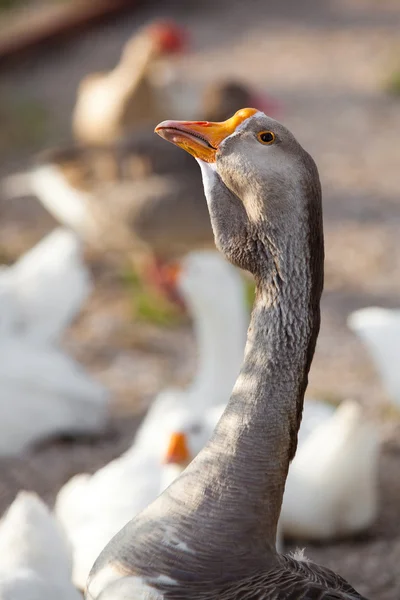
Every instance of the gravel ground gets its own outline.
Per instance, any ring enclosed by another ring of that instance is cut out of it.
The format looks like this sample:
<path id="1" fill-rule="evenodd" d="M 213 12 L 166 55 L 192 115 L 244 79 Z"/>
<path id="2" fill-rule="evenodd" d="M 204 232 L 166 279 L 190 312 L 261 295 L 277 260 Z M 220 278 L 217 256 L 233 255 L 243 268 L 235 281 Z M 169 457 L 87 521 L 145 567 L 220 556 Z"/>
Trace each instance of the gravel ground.
<path id="1" fill-rule="evenodd" d="M 32 151 L 69 137 L 69 122 L 77 83 L 85 73 L 113 66 L 123 43 L 138 25 L 155 15 L 170 15 L 193 29 L 193 52 L 181 68 L 189 79 L 204 83 L 208 78 L 235 75 L 271 93 L 282 105 L 282 119 L 317 160 L 323 185 L 326 245 L 326 283 L 322 306 L 322 328 L 311 373 L 309 391 L 313 396 L 334 399 L 354 398 L 362 402 L 381 428 L 384 441 L 380 472 L 381 504 L 379 519 L 371 531 L 360 538 L 324 546 L 306 544 L 308 556 L 339 571 L 367 596 L 379 600 L 398 600 L 400 593 L 400 478 L 400 420 L 387 410 L 388 399 L 363 347 L 345 326 L 350 311 L 368 305 L 396 306 L 400 304 L 400 206 L 398 166 L 400 162 L 400 101 L 385 94 L 382 86 L 399 51 L 400 5 L 393 0 L 276 1 L 252 0 L 245 3 L 206 0 L 189 8 L 187 2 L 164 3 L 148 2 L 146 7 L 45 55 L 31 57 L 2 76 L 1 86 L 9 96 L 31 98 L 45 108 L 47 121 L 44 138 L 19 147 L 0 146 L 2 174 L 23 167 Z M 137 421 L 137 414 L 143 411 L 153 395 L 169 381 L 184 383 L 193 371 L 195 362 L 193 342 L 188 326 L 168 331 L 127 322 L 127 299 L 121 284 L 107 269 L 96 269 L 97 291 L 68 335 L 67 346 L 89 369 L 112 387 L 116 397 L 113 428 L 106 440 L 67 441 L 43 446 L 28 457 L 0 462 L 5 490 L 1 501 L 4 508 L 19 485 L 31 486 L 51 501 L 60 485 L 78 470 L 93 470 L 118 454 L 130 443 Z M 23 201 L 0 205 L 0 250 L 8 259 L 33 243 L 55 224 L 36 203 Z"/>

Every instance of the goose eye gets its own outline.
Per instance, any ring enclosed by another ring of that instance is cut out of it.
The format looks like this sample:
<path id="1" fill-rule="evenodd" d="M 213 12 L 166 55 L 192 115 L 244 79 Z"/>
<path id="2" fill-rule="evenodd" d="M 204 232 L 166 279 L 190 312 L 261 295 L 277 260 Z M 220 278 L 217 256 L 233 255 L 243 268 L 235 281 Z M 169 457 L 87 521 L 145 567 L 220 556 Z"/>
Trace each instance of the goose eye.
<path id="1" fill-rule="evenodd" d="M 190 429 L 190 433 L 197 435 L 201 433 L 202 429 L 201 425 L 199 424 L 193 424 Z"/>
<path id="2" fill-rule="evenodd" d="M 273 143 L 275 139 L 275 136 L 273 132 L 269 131 L 265 131 L 258 134 L 258 139 L 262 144 L 269 145 Z"/>

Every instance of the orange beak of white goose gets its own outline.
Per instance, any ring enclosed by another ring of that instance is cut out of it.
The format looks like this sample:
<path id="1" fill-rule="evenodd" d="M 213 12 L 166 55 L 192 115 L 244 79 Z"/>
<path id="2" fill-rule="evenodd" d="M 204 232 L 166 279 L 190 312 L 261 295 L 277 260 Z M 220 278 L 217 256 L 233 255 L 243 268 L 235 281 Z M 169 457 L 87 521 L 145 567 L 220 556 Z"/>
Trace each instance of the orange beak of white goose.
<path id="1" fill-rule="evenodd" d="M 246 108 L 238 111 L 234 116 L 227 120 L 222 122 L 194 121 L 164 121 L 155 127 L 155 132 L 163 138 L 172 143 L 182 148 L 195 157 L 209 163 L 216 162 L 216 154 L 220 144 L 228 137 L 234 133 L 243 122 L 258 112 L 258 110 L 253 108 Z"/>
<path id="2" fill-rule="evenodd" d="M 177 432 L 173 434 L 172 433 L 169 443 L 163 462 L 165 464 L 174 464 L 185 465 L 189 463 L 191 459 L 191 455 L 188 446 L 186 436 L 183 432 Z"/>

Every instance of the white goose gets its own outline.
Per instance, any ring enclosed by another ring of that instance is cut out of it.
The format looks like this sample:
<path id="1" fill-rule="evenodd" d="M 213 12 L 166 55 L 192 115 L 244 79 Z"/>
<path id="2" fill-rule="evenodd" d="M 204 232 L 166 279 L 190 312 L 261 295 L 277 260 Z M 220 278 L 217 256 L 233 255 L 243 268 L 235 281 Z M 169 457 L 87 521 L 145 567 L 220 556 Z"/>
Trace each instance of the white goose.
<path id="1" fill-rule="evenodd" d="M 43 502 L 34 494 L 26 492 L 20 492 L 16 499 L 0 522 L 0 599 L 5 600 L 78 600 L 82 597 L 73 586 L 71 580 L 71 558 L 68 546 L 60 528 Z"/>
<path id="2" fill-rule="evenodd" d="M 0 273 L 0 351 L 2 358 L 0 362 L 0 454 L 17 454 L 35 442 L 61 434 L 97 433 L 103 430 L 107 422 L 109 392 L 90 377 L 79 364 L 60 349 L 57 343 L 66 327 L 72 320 L 90 290 L 90 279 L 82 260 L 79 242 L 74 234 L 59 228 L 44 239 L 11 267 L 4 268 Z"/>
<path id="3" fill-rule="evenodd" d="M 280 519 L 280 527 L 283 534 L 292 537 L 299 537 L 323 541 L 357 533 L 371 526 L 377 516 L 378 504 L 378 474 L 379 440 L 375 425 L 366 419 L 361 406 L 353 401 L 343 401 L 337 409 L 322 403 L 310 401 L 305 403 L 297 453 L 290 467 L 285 489 Z"/>
<path id="4" fill-rule="evenodd" d="M 76 316 L 92 289 L 92 285 L 89 273 L 83 262 L 81 243 L 75 234 L 65 228 L 57 228 L 45 237 L 10 267 L 2 267 L 0 275 L 1 333 L 12 332 L 36 342 L 52 342 L 59 341 L 61 335 Z"/>
<path id="5" fill-rule="evenodd" d="M 348 319 L 348 326 L 357 334 L 367 347 L 389 395 L 396 404 L 400 409 L 400 371 L 398 367 L 400 355 L 400 310 L 393 310 L 375 307 L 370 307 L 353 312 Z"/>
<path id="6" fill-rule="evenodd" d="M 0 455 L 8 455 L 17 454 L 36 442 L 65 434 L 101 433 L 105 428 L 108 420 L 108 407 L 109 393 L 103 386 L 92 379 L 77 362 L 58 349 L 32 343 L 28 340 L 2 336 L 0 340 L 0 353 L 2 357 L 0 365 Z"/>
<path id="7" fill-rule="evenodd" d="M 90 74 L 81 81 L 77 93 L 77 99 L 73 114 L 72 123 L 75 138 L 82 143 L 107 145 L 134 127 L 155 122 L 157 115 L 164 114 L 166 110 L 181 107 L 185 98 L 180 98 L 176 91 L 176 82 L 169 81 L 174 73 L 170 55 L 183 52 L 185 44 L 185 31 L 174 22 L 154 22 L 140 29 L 124 46 L 119 64 L 109 72 Z"/>
<path id="8" fill-rule="evenodd" d="M 160 493 L 181 471 L 192 457 L 204 446 L 225 406 L 230 390 L 237 375 L 243 355 L 248 317 L 243 286 L 239 273 L 216 252 L 206 251 L 189 254 L 183 261 L 177 283 L 180 291 L 194 318 L 194 328 L 199 350 L 197 375 L 187 390 L 167 390 L 159 395 L 149 410 L 136 436 L 134 443 L 127 452 L 92 475 L 82 474 L 71 479 L 60 491 L 55 506 L 55 514 L 65 529 L 73 548 L 73 580 L 77 587 L 83 588 L 92 564 L 101 550 L 111 538 L 134 514 L 142 509 Z M 174 432 L 186 434 L 188 442 L 175 448 L 169 438 Z M 218 369 L 221 355 L 225 357 L 223 369 Z"/>

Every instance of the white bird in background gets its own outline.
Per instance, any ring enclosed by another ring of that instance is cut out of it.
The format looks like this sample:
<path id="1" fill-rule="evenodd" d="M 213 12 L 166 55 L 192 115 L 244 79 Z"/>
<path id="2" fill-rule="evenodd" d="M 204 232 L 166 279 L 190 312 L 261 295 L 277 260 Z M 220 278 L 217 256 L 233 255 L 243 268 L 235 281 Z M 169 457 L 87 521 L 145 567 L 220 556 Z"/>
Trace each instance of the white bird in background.
<path id="1" fill-rule="evenodd" d="M 73 478 L 59 492 L 55 507 L 55 514 L 64 527 L 73 547 L 73 580 L 77 587 L 83 588 L 92 564 L 106 543 L 135 514 L 147 506 L 182 470 L 207 442 L 216 423 L 223 411 L 241 364 L 249 315 L 247 310 L 243 283 L 238 272 L 216 252 L 206 251 L 189 254 L 183 261 L 177 277 L 177 286 L 194 319 L 194 329 L 199 353 L 197 374 L 187 390 L 166 390 L 156 398 L 139 429 L 133 444 L 127 452 L 92 475 L 82 474 Z"/>
<path id="2" fill-rule="evenodd" d="M 371 526 L 377 516 L 378 506 L 378 464 L 380 443 L 376 426 L 366 419 L 362 407 L 354 401 L 348 400 L 343 402 L 336 408 L 319 402 L 309 401 L 304 404 L 304 414 L 300 430 L 298 450 L 290 467 L 286 484 L 279 524 L 283 535 L 323 541 L 361 532 Z"/>
<path id="3" fill-rule="evenodd" d="M 76 316 L 92 289 L 89 272 L 83 262 L 81 244 L 75 233 L 63 228 L 57 228 L 26 253 L 11 267 L 2 267 L 0 273 L 1 333 L 7 332 L 20 335 L 36 342 L 58 342 L 65 330 Z"/>
<path id="4" fill-rule="evenodd" d="M 107 145 L 133 129 L 148 124 L 153 125 L 159 116 L 165 116 L 169 110 L 175 111 L 192 106 L 196 95 L 195 89 L 190 95 L 191 85 L 180 83 L 174 63 L 174 56 L 185 54 L 187 34 L 183 27 L 172 21 L 156 21 L 139 29 L 125 44 L 118 64 L 108 72 L 89 74 L 81 80 L 77 92 L 77 97 L 72 119 L 74 137 L 81 143 L 96 145 Z"/>
<path id="5" fill-rule="evenodd" d="M 355 311 L 348 317 L 348 325 L 350 329 L 356 333 L 366 346 L 374 362 L 378 372 L 389 395 L 399 409 L 400 407 L 400 371 L 399 367 L 400 351 L 400 310 L 393 310 L 375 307 L 370 307 Z"/>
<path id="6" fill-rule="evenodd" d="M 0 336 L 0 353 L 2 358 L 0 362 L 0 455 L 8 455 L 17 454 L 36 442 L 65 434 L 101 433 L 105 428 L 108 420 L 108 407 L 109 393 L 103 386 L 92 379 L 77 362 L 57 348 L 30 343 L 30 340 Z"/>
<path id="7" fill-rule="evenodd" d="M 61 350 L 58 344 L 63 332 L 76 315 L 91 289 L 89 273 L 83 263 L 80 244 L 74 233 L 57 228 L 11 267 L 5 267 L 0 273 L 0 353 L 2 358 L 0 362 L 0 454 L 7 455 L 17 454 L 36 441 L 64 434 L 100 433 L 105 427 L 108 419 L 109 392 L 99 383 L 93 380 L 78 363 Z"/>
<path id="8" fill-rule="evenodd" d="M 8 511 L 0 522 L 0 600 L 78 600 L 82 597 L 73 586 L 71 580 L 71 557 L 67 542 L 58 524 L 46 506 L 34 493 L 20 492 Z"/>

